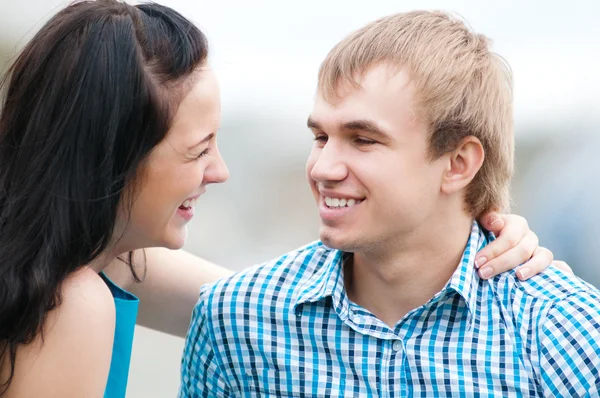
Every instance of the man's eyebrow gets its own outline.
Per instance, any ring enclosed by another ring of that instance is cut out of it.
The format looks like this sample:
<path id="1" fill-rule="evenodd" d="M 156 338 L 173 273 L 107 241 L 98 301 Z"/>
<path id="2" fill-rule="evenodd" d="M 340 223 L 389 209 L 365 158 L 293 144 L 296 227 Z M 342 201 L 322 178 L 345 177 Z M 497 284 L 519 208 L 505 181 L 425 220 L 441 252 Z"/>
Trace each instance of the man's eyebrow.
<path id="1" fill-rule="evenodd" d="M 381 128 L 374 122 L 366 119 L 362 119 L 360 120 L 355 120 L 348 122 L 344 123 L 340 126 L 340 130 L 353 131 L 361 131 L 369 133 L 378 137 L 382 140 L 392 141 L 392 136 Z M 309 117 L 307 121 L 307 127 L 314 129 L 323 130 L 322 126 L 316 121 L 310 117 Z"/>
<path id="2" fill-rule="evenodd" d="M 321 126 L 318 122 L 314 121 L 311 117 L 308 117 L 307 122 L 307 127 L 311 129 L 317 129 L 322 130 Z"/>
<path id="3" fill-rule="evenodd" d="M 194 149 L 203 144 L 204 144 L 209 141 L 213 138 L 215 134 L 213 133 L 212 133 L 208 135 L 207 136 L 197 143 L 189 147 L 189 149 Z"/>
<path id="4" fill-rule="evenodd" d="M 344 130 L 363 131 L 375 135 L 384 140 L 392 140 L 391 135 L 378 126 L 375 122 L 368 120 L 355 120 L 348 122 L 342 124 L 341 129 Z"/>

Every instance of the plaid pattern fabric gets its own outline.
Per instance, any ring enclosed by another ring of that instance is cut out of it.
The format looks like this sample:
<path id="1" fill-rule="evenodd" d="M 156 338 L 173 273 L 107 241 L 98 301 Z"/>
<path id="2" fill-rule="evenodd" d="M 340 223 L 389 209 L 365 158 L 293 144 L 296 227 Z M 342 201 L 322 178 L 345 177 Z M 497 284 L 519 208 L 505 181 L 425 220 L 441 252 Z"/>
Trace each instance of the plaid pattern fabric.
<path id="1" fill-rule="evenodd" d="M 444 289 L 424 305 L 410 312 L 392 329 L 364 309 L 351 302 L 345 294 L 342 262 L 347 255 L 316 242 L 265 264 L 203 287 L 188 334 L 182 365 L 181 397 L 531 397 L 535 396 L 568 397 L 600 396 L 600 292 L 577 278 L 552 267 L 526 282 L 520 282 L 512 271 L 487 281 L 481 280 L 473 268 L 474 254 L 492 239 L 474 223 L 461 263 Z"/>

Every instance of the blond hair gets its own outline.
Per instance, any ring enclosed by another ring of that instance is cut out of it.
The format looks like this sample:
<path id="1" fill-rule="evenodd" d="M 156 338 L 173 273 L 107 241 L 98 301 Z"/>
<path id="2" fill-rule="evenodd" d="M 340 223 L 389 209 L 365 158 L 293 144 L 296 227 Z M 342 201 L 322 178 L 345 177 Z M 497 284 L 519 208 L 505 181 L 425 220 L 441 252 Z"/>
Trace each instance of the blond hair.
<path id="1" fill-rule="evenodd" d="M 418 117 L 427 124 L 430 131 L 429 144 L 430 160 L 434 160 L 455 149 L 464 137 L 473 136 L 481 140 L 485 153 L 485 159 L 481 168 L 466 190 L 465 201 L 472 215 L 476 217 L 489 210 L 507 210 L 509 206 L 509 183 L 513 173 L 514 149 L 512 98 L 512 76 L 509 68 L 502 58 L 489 50 L 489 41 L 485 36 L 473 33 L 462 21 L 442 12 L 416 11 L 389 16 L 376 21 L 353 33 L 335 46 L 321 65 L 318 85 L 319 91 L 326 100 L 333 102 L 338 98 L 340 83 L 347 83 L 360 87 L 359 78 L 371 67 L 380 63 L 389 63 L 408 72 L 415 87 L 415 109 Z"/>

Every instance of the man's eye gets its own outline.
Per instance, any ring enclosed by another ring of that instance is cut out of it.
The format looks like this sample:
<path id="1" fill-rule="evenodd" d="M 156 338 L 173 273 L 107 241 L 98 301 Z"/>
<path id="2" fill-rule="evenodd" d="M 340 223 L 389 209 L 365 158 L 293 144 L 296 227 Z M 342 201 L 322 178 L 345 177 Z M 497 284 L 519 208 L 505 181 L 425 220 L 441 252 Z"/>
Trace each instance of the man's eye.
<path id="1" fill-rule="evenodd" d="M 375 141 L 371 140 L 358 137 L 360 138 L 356 138 L 356 143 L 360 145 L 372 145 L 378 143 Z"/>

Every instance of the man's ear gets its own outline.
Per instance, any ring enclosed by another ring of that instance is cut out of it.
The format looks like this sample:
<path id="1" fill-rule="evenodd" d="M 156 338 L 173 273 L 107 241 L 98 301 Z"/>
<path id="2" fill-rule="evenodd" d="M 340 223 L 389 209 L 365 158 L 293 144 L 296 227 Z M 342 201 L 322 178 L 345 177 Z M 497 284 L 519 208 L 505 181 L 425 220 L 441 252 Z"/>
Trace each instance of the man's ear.
<path id="1" fill-rule="evenodd" d="M 447 155 L 449 155 L 447 167 L 443 176 L 441 190 L 447 194 L 453 194 L 465 188 L 473 179 L 482 166 L 485 155 L 483 147 L 479 139 L 473 136 L 468 136 L 463 139 L 455 150 Z"/>

